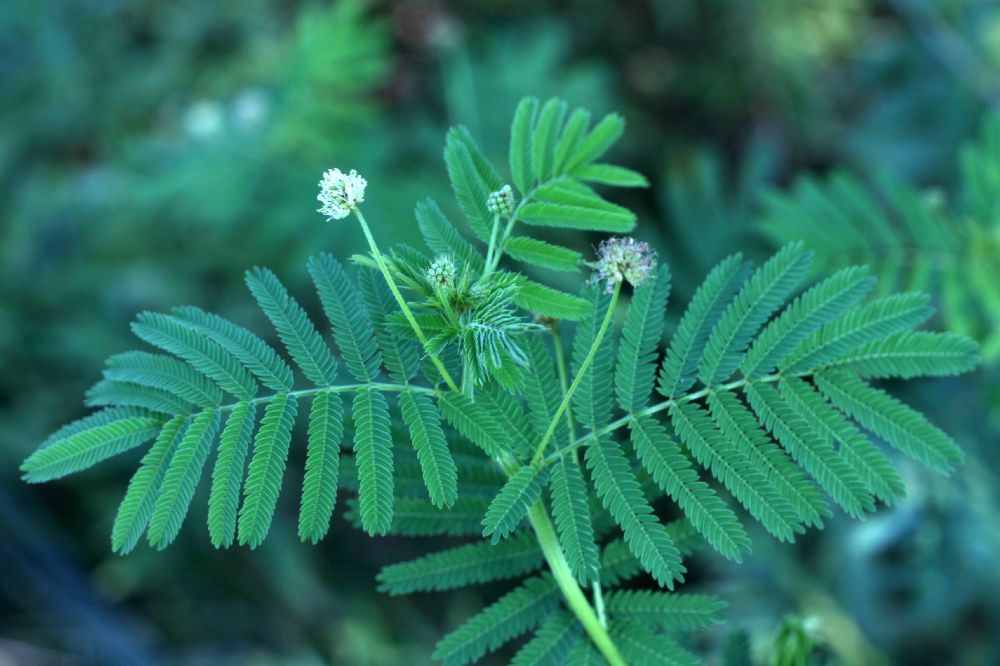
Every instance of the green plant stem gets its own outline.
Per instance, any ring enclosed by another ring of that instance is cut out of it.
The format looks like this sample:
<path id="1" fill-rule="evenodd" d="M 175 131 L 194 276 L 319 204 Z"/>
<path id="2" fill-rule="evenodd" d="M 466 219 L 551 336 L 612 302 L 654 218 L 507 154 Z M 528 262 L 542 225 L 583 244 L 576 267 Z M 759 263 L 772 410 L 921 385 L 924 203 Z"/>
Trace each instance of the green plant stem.
<path id="1" fill-rule="evenodd" d="M 566 393 L 536 450 L 532 460 L 533 465 L 541 459 L 547 445 L 553 435 L 557 425 L 567 408 L 574 393 L 578 387 L 584 375 L 593 361 L 597 351 L 610 325 L 621 289 L 621 283 L 616 283 L 604 319 L 587 355 L 579 368 L 572 384 Z"/>
<path id="2" fill-rule="evenodd" d="M 565 601 L 595 645 L 610 666 L 628 666 L 600 619 L 591 606 L 572 573 L 564 554 L 559 544 L 557 535 L 542 503 L 538 500 L 528 513 L 529 520 L 536 534 L 537 540 L 554 578 L 564 597 Z"/>
<path id="3" fill-rule="evenodd" d="M 451 390 L 459 392 L 459 388 L 448 372 L 440 358 L 426 350 L 428 341 L 419 324 L 416 320 L 390 272 L 360 209 L 356 207 L 354 211 L 377 264 L 402 311 L 425 351 L 439 372 L 442 378 Z"/>
<path id="4" fill-rule="evenodd" d="M 228 411 L 245 402 L 256 404 L 269 402 L 279 395 L 288 395 L 298 398 L 326 392 L 331 393 L 340 393 L 367 390 L 374 390 L 386 392 L 414 391 L 435 397 L 439 393 L 431 388 L 408 384 L 382 383 L 351 384 L 335 385 L 277 393 L 265 396 L 256 397 L 248 400 L 223 405 L 213 408 L 219 411 Z"/>
<path id="5" fill-rule="evenodd" d="M 687 395 L 662 401 L 632 414 L 628 414 L 595 431 L 589 433 L 572 443 L 546 456 L 541 462 L 542 467 L 546 466 L 555 462 L 564 454 L 574 450 L 594 439 L 610 433 L 630 423 L 638 417 L 649 416 L 668 409 L 672 406 L 694 401 L 707 396 L 712 392 L 733 390 L 752 383 L 770 383 L 778 381 L 785 377 L 805 377 L 813 375 L 813 370 L 789 375 L 778 373 L 755 379 L 745 378 L 715 387 L 708 387 Z"/>
<path id="6" fill-rule="evenodd" d="M 568 388 L 568 374 L 566 366 L 563 347 L 558 330 L 552 328 L 550 330 L 552 334 L 554 351 L 556 359 L 557 369 L 563 394 L 566 395 Z M 566 410 L 566 420 L 569 432 L 571 442 L 575 441 L 575 428 L 571 410 Z"/>
<path id="7" fill-rule="evenodd" d="M 600 581 L 595 579 L 592 585 L 593 591 L 594 604 L 598 618 L 602 626 L 607 627 L 607 621 L 604 603 L 602 588 Z"/>
<path id="8" fill-rule="evenodd" d="M 488 277 L 491 273 L 494 267 L 493 259 L 496 252 L 496 246 L 497 234 L 500 218 L 500 214 L 494 214 L 490 240 L 489 243 L 487 255 L 484 267 L 483 278 Z"/>

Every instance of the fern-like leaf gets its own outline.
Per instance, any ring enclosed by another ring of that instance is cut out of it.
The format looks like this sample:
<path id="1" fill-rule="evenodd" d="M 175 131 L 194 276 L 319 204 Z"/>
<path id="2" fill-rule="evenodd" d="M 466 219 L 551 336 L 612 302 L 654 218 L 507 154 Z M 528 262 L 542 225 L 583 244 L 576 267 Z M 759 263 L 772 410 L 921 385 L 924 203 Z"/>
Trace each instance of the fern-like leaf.
<path id="1" fill-rule="evenodd" d="M 833 407 L 809 383 L 797 378 L 784 378 L 780 385 L 781 393 L 796 410 L 818 432 L 839 442 L 839 454 L 861 479 L 867 490 L 889 504 L 895 504 L 905 493 L 903 481 L 890 460 L 852 423 Z"/>
<path id="2" fill-rule="evenodd" d="M 457 472 L 455 463 L 448 448 L 444 433 L 440 424 L 440 416 L 435 406 L 426 395 L 410 391 L 404 391 L 398 396 L 403 418 L 409 430 L 412 442 L 422 469 L 423 477 L 432 502 L 439 508 L 450 507 L 457 499 Z"/>
<path id="3" fill-rule="evenodd" d="M 347 275 L 340 263 L 327 253 L 309 258 L 308 269 L 318 292 L 325 313 L 332 326 L 335 339 L 350 373 L 361 383 L 370 383 L 377 378 L 382 361 L 368 314 L 359 296 L 357 287 Z"/>
<path id="4" fill-rule="evenodd" d="M 488 652 L 492 652 L 511 640 L 537 626 L 558 607 L 560 597 L 559 590 L 549 574 L 529 579 L 471 618 L 458 628 L 447 635 L 438 643 L 432 656 L 443 661 L 448 666 L 461 666 L 478 660 Z"/>
<path id="5" fill-rule="evenodd" d="M 521 648 L 511 662 L 511 666 L 543 666 L 563 663 L 575 644 L 582 631 L 578 621 L 569 612 L 561 611 L 550 617 L 532 639 Z"/>
<path id="6" fill-rule="evenodd" d="M 591 513 L 588 503 L 589 491 L 575 454 L 569 453 L 563 455 L 554 466 L 550 481 L 550 492 L 553 516 L 563 550 L 571 570 L 581 585 L 586 585 L 598 575 L 599 561 Z"/>
<path id="7" fill-rule="evenodd" d="M 205 311 L 193 306 L 184 306 L 172 309 L 174 318 L 213 341 L 237 359 L 267 387 L 279 392 L 291 390 L 293 383 L 292 371 L 276 351 L 253 333 L 217 315 Z"/>
<path id="8" fill-rule="evenodd" d="M 494 545 L 487 542 L 474 543 L 431 554 L 412 561 L 396 564 L 383 568 L 378 575 L 379 589 L 392 595 L 408 594 L 412 592 L 454 589 L 468 585 L 518 577 L 542 567 L 544 560 L 533 535 L 526 532 L 514 535 Z"/>
<path id="9" fill-rule="evenodd" d="M 218 428 L 220 418 L 218 410 L 206 410 L 195 416 L 170 461 L 155 503 L 147 534 L 149 544 L 161 550 L 171 543 L 177 535 L 186 515 Z"/>
<path id="10" fill-rule="evenodd" d="M 139 446 L 154 438 L 160 430 L 160 420 L 141 416 L 133 416 L 108 421 L 66 436 L 38 449 L 23 462 L 20 469 L 26 482 L 36 483 L 56 479 L 88 468 L 101 461 Z"/>
<path id="11" fill-rule="evenodd" d="M 651 280 L 647 281 L 635 291 L 622 330 L 615 374 L 615 388 L 619 406 L 627 412 L 634 413 L 647 405 L 655 380 L 657 347 L 662 336 L 665 311 L 670 289 L 670 273 L 666 265 L 661 265 Z"/>
<path id="12" fill-rule="evenodd" d="M 648 417 L 640 417 L 631 422 L 632 443 L 644 468 L 648 470 L 656 483 L 676 501 L 692 524 L 711 546 L 726 558 L 740 561 L 742 554 L 750 549 L 750 540 L 736 516 L 709 486 L 699 479 L 697 474 L 676 443 L 670 440 L 664 428 Z"/>
<path id="13" fill-rule="evenodd" d="M 339 395 L 329 392 L 319 392 L 313 399 L 310 410 L 307 452 L 298 526 L 299 536 L 302 541 L 310 541 L 315 544 L 325 536 L 328 530 L 336 499 L 339 469 L 340 447 L 343 434 L 343 404 Z"/>
<path id="14" fill-rule="evenodd" d="M 228 417 L 220 439 L 215 465 L 213 470 L 211 490 L 209 498 L 208 527 L 211 540 L 216 548 L 229 547 L 234 540 L 238 514 L 240 492 L 244 478 L 246 457 L 256 420 L 256 405 L 248 401 L 237 404 Z"/>
<path id="15" fill-rule="evenodd" d="M 673 398 L 680 395 L 692 386 L 697 378 L 698 366 L 710 334 L 727 306 L 743 284 L 751 265 L 742 261 L 742 255 L 736 254 L 727 258 L 716 266 L 698 289 L 683 316 L 672 339 L 660 371 L 658 390 L 665 398 Z"/>
<path id="16" fill-rule="evenodd" d="M 526 466 L 516 471 L 491 503 L 483 520 L 483 537 L 491 537 L 493 544 L 506 537 L 517 528 L 541 493 L 548 476 L 548 470 L 534 466 Z"/>
<path id="17" fill-rule="evenodd" d="M 146 312 L 141 314 L 132 325 L 133 332 L 141 339 L 181 358 L 212 380 L 223 390 L 242 400 L 250 399 L 256 394 L 258 387 L 256 382 L 239 361 L 214 342 L 192 330 L 181 322 L 169 316 L 158 313 Z"/>
<path id="18" fill-rule="evenodd" d="M 860 517 L 866 512 L 874 509 L 874 504 L 859 476 L 837 454 L 829 438 L 821 436 L 793 409 L 784 401 L 773 386 L 758 383 L 744 387 L 745 394 L 761 422 L 771 431 L 779 442 L 791 455 L 848 514 L 854 517 Z"/>
<path id="19" fill-rule="evenodd" d="M 244 498 L 238 519 L 238 543 L 255 548 L 261 544 L 268 533 L 280 490 L 288 453 L 291 431 L 297 412 L 297 401 L 294 394 L 286 393 L 275 396 L 266 408 L 258 431 L 254 440 L 252 456 L 244 489 Z"/>
<path id="20" fill-rule="evenodd" d="M 711 332 L 700 364 L 699 375 L 705 385 L 714 386 L 729 378 L 737 367 L 748 344 L 763 324 L 783 302 L 803 277 L 811 261 L 811 253 L 806 251 L 801 243 L 793 243 L 779 251 L 753 274 L 723 313 L 717 325 Z"/>
<path id="21" fill-rule="evenodd" d="M 942 473 L 950 473 L 964 458 L 962 451 L 950 437 L 934 426 L 919 413 L 890 396 L 882 390 L 872 387 L 856 376 L 840 371 L 825 371 L 816 376 L 816 384 L 833 404 L 871 431 L 904 453 Z"/>
<path id="22" fill-rule="evenodd" d="M 358 469 L 360 486 L 359 493 L 362 525 L 369 534 L 385 534 L 391 526 L 393 502 L 393 459 L 388 406 L 384 397 L 380 392 L 372 390 L 361 390 L 354 396 L 353 413 L 355 429 L 354 451 Z"/>
<path id="23" fill-rule="evenodd" d="M 263 311 L 275 327 L 282 342 L 306 377 L 318 386 L 331 386 L 336 379 L 337 365 L 329 349 L 302 308 L 288 293 L 286 289 L 269 269 L 256 268 L 246 273 L 247 285 Z"/>
<path id="24" fill-rule="evenodd" d="M 675 580 L 682 581 L 685 569 L 681 562 L 680 553 L 670 536 L 655 516 L 618 444 L 605 437 L 598 437 L 588 445 L 586 455 L 587 465 L 591 472 L 594 485 L 603 505 L 622 529 L 629 548 L 642 565 L 661 585 L 672 589 Z"/>
<path id="25" fill-rule="evenodd" d="M 649 591 L 618 590 L 610 593 L 605 599 L 606 607 L 612 617 L 640 622 L 669 632 L 692 631 L 707 628 L 722 622 L 721 612 L 727 607 L 726 603 L 714 596 L 698 594 L 678 594 Z"/>
<path id="26" fill-rule="evenodd" d="M 703 408 L 693 403 L 671 406 L 670 415 L 675 429 L 696 460 L 716 477 L 751 514 L 779 539 L 791 541 L 795 530 L 796 521 L 778 495 L 773 490 L 762 470 L 753 464 L 748 456 L 734 444 L 732 439 L 717 428 Z"/>
<path id="27" fill-rule="evenodd" d="M 112 549 L 123 555 L 132 552 L 149 523 L 162 482 L 178 445 L 183 438 L 186 426 L 186 417 L 178 416 L 167 422 L 160 431 L 154 444 L 145 455 L 129 483 L 128 488 L 117 512 L 112 530 Z"/>

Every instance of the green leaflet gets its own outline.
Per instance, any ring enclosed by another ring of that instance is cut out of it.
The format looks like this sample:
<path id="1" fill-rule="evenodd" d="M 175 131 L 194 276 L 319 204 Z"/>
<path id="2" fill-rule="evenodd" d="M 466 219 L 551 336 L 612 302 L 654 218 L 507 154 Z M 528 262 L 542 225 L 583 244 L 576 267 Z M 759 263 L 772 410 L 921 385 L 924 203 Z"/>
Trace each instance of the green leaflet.
<path id="1" fill-rule="evenodd" d="M 559 611 L 549 618 L 535 636 L 520 649 L 511 662 L 511 666 L 542 666 L 563 663 L 575 644 L 582 630 L 576 619 L 570 614 L 564 611 Z"/>
<path id="2" fill-rule="evenodd" d="M 308 433 L 308 443 L 299 515 L 298 532 L 301 540 L 316 543 L 327 534 L 336 499 L 339 471 L 340 447 L 343 435 L 343 404 L 340 396 L 329 392 L 319 392 L 313 399 L 310 410 Z"/>
<path id="3" fill-rule="evenodd" d="M 783 401 L 777 391 L 771 385 L 757 384 L 744 387 L 745 393 L 751 406 L 759 418 L 791 455 L 850 516 L 861 517 L 864 513 L 874 509 L 873 501 L 856 473 L 836 453 L 829 438 L 822 437 L 793 408 Z"/>
<path id="4" fill-rule="evenodd" d="M 714 386 L 728 379 L 738 366 L 749 342 L 768 318 L 782 303 L 802 279 L 811 260 L 811 253 L 806 251 L 801 243 L 792 243 L 781 250 L 754 272 L 732 302 L 728 305 L 708 339 L 699 369 L 699 376 L 705 385 Z"/>
<path id="5" fill-rule="evenodd" d="M 292 371 L 276 352 L 255 334 L 219 316 L 192 306 L 185 306 L 172 309 L 174 318 L 216 343 L 237 359 L 266 386 L 275 391 L 287 391 L 291 389 L 293 381 Z"/>
<path id="6" fill-rule="evenodd" d="M 801 531 L 800 522 L 822 528 L 822 517 L 831 515 L 825 499 L 819 490 L 798 466 L 771 439 L 762 429 L 756 418 L 734 393 L 726 391 L 710 394 L 708 403 L 713 420 L 728 442 L 740 452 L 727 458 L 744 472 L 736 472 L 741 477 L 746 477 L 743 483 L 725 484 L 743 506 L 779 540 L 793 541 L 795 533 Z"/>
<path id="7" fill-rule="evenodd" d="M 53 480 L 90 467 L 103 460 L 136 447 L 155 437 L 160 429 L 160 423 L 157 419 L 135 416 L 109 421 L 69 435 L 37 450 L 22 463 L 21 470 L 24 480 L 34 483 Z"/>
<path id="8" fill-rule="evenodd" d="M 452 392 L 438 394 L 438 402 L 443 418 L 464 436 L 479 447 L 489 456 L 494 459 L 501 459 L 510 452 L 510 442 L 500 423 L 490 414 L 477 408 L 466 396 Z"/>
<path id="9" fill-rule="evenodd" d="M 140 466 L 133 476 L 116 515 L 112 531 L 112 549 L 123 555 L 132 551 L 137 544 L 148 524 L 166 472 L 175 451 L 185 432 L 186 419 L 179 415 L 167 422 L 160 431 L 154 444 L 142 459 Z"/>
<path id="10" fill-rule="evenodd" d="M 519 307 L 546 317 L 576 321 L 586 316 L 589 312 L 590 308 L 587 302 L 579 298 L 526 279 L 522 279 L 514 300 Z"/>
<path id="11" fill-rule="evenodd" d="M 220 439 L 215 466 L 213 470 L 211 490 L 209 498 L 208 525 L 211 541 L 216 548 L 231 546 L 234 539 L 237 521 L 240 491 L 243 483 L 246 456 L 256 420 L 256 405 L 251 402 L 240 402 L 232 411 L 228 417 Z"/>
<path id="12" fill-rule="evenodd" d="M 533 166 L 533 130 L 538 111 L 539 102 L 536 98 L 526 97 L 521 100 L 515 112 L 512 124 L 509 154 L 509 161 L 510 169 L 515 185 L 524 196 L 534 184 L 535 176 Z"/>
<path id="13" fill-rule="evenodd" d="M 484 267 L 484 259 L 472 244 L 468 242 L 446 217 L 433 199 L 429 198 L 416 204 L 415 214 L 421 233 L 429 249 L 436 254 L 450 255 L 458 262 L 460 267 L 465 266 L 475 273 L 481 273 Z"/>
<path id="14" fill-rule="evenodd" d="M 220 419 L 218 410 L 206 410 L 194 418 L 177 447 L 166 471 L 153 510 L 147 534 L 149 544 L 161 550 L 171 543 L 177 535 L 185 518 L 196 487 L 201 476 L 204 464 L 215 438 Z"/>
<path id="15" fill-rule="evenodd" d="M 823 366 L 844 356 L 863 345 L 918 325 L 929 317 L 934 312 L 928 305 L 928 297 L 920 292 L 894 295 L 875 300 L 859 309 L 853 310 L 837 320 L 828 324 L 801 342 L 779 365 L 782 370 L 792 374 Z"/>
<path id="16" fill-rule="evenodd" d="M 388 533 L 392 520 L 393 496 L 393 459 L 388 406 L 383 394 L 374 390 L 361 390 L 355 394 L 353 409 L 355 431 L 354 448 L 359 480 L 360 509 L 363 528 L 371 535 Z"/>
<path id="17" fill-rule="evenodd" d="M 598 575 L 600 566 L 591 513 L 588 505 L 589 489 L 581 471 L 575 453 L 564 454 L 554 465 L 549 485 L 553 517 L 562 547 L 571 570 L 581 585 L 585 585 Z"/>
<path id="18" fill-rule="evenodd" d="M 677 644 L 674 640 L 663 634 L 656 634 L 645 626 L 633 621 L 619 620 L 613 623 L 611 635 L 629 662 L 635 666 L 700 666 L 700 660 L 692 654 Z"/>
<path id="19" fill-rule="evenodd" d="M 531 578 L 471 618 L 446 636 L 438 643 L 432 656 L 443 661 L 448 666 L 460 666 L 476 661 L 489 652 L 494 651 L 511 640 L 537 626 L 558 607 L 560 599 L 559 590 L 549 574 Z"/>
<path id="20" fill-rule="evenodd" d="M 899 378 L 906 379 L 923 376 L 953 376 L 967 372 L 980 363 L 979 346 L 972 338 L 952 334 L 923 331 L 907 331 L 869 343 L 834 362 L 829 366 L 845 366 L 868 378 Z"/>
<path id="21" fill-rule="evenodd" d="M 644 567 L 661 585 L 672 589 L 675 580 L 682 581 L 685 569 L 681 562 L 680 554 L 671 537 L 656 518 L 629 466 L 628 462 L 617 444 L 607 438 L 599 438 L 588 446 L 586 454 L 587 465 L 591 472 L 594 485 L 603 505 L 621 527 L 630 550 Z"/>
<path id="22" fill-rule="evenodd" d="M 574 271 L 578 270 L 582 261 L 582 256 L 579 252 L 543 241 L 523 236 L 516 236 L 508 239 L 504 246 L 504 251 L 516 260 L 533 265 L 558 271 Z"/>
<path id="23" fill-rule="evenodd" d="M 542 106 L 535 129 L 532 144 L 532 163 L 535 176 L 542 181 L 548 180 L 553 174 L 556 144 L 567 109 L 567 102 L 553 97 Z"/>
<path id="24" fill-rule="evenodd" d="M 256 394 L 258 387 L 257 383 L 238 361 L 223 348 L 172 317 L 158 313 L 143 312 L 131 326 L 133 332 L 140 338 L 147 342 L 179 357 L 186 361 L 195 369 L 211 379 L 223 390 L 240 399 L 250 399 Z"/>
<path id="25" fill-rule="evenodd" d="M 764 471 L 754 463 L 750 456 L 734 444 L 734 438 L 717 427 L 703 408 L 696 404 L 689 403 L 671 407 L 670 414 L 673 425 L 682 442 L 687 445 L 693 457 L 725 486 L 734 497 L 769 531 L 781 540 L 792 541 L 797 524 L 795 516 L 783 505 L 781 497 L 774 492 Z"/>
<path id="26" fill-rule="evenodd" d="M 444 157 L 452 187 L 459 205 L 475 235 L 484 242 L 489 242 L 493 218 L 493 214 L 488 209 L 486 203 L 488 195 L 502 186 L 502 182 L 482 155 L 466 129 L 458 126 L 448 132 Z"/>
<path id="27" fill-rule="evenodd" d="M 833 407 L 811 386 L 803 380 L 795 378 L 785 378 L 780 385 L 781 393 L 812 426 L 816 431 L 839 442 L 839 455 L 855 472 L 865 485 L 867 490 L 889 504 L 895 504 L 905 493 L 904 483 L 890 460 L 852 423 Z"/>
<path id="28" fill-rule="evenodd" d="M 483 537 L 491 537 L 494 544 L 506 537 L 522 522 L 532 505 L 539 497 L 548 477 L 548 471 L 532 466 L 525 466 L 513 474 L 491 503 L 483 520 Z"/>
<path id="29" fill-rule="evenodd" d="M 543 557 L 532 534 L 521 533 L 495 544 L 483 541 L 442 551 L 413 560 L 385 567 L 378 575 L 379 590 L 394 595 L 405 594 L 417 591 L 446 590 L 473 584 L 518 577 L 542 567 Z"/>
<path id="30" fill-rule="evenodd" d="M 361 383 L 369 383 L 377 378 L 382 361 L 375 338 L 371 321 L 359 296 L 357 287 L 347 275 L 339 262 L 326 252 L 308 259 L 308 269 L 318 292 L 325 313 L 332 326 L 335 339 L 350 373 Z"/>
<path id="31" fill-rule="evenodd" d="M 874 282 L 865 267 L 850 267 L 839 272 L 813 287 L 797 298 L 776 318 L 764 328 L 754 341 L 741 364 L 741 371 L 745 376 L 758 377 L 768 374 L 778 365 L 795 346 L 820 327 L 842 314 L 855 305 L 869 292 Z"/>
<path id="32" fill-rule="evenodd" d="M 415 376 L 419 368 L 422 351 L 417 341 L 395 335 L 390 329 L 389 315 L 396 312 L 398 307 L 388 287 L 381 276 L 373 271 L 362 271 L 359 276 L 362 295 L 366 307 L 370 315 L 374 332 L 383 361 L 390 376 L 396 382 L 407 383 Z"/>
<path id="33" fill-rule="evenodd" d="M 635 290 L 621 333 L 615 376 L 615 387 L 618 404 L 626 412 L 633 413 L 645 407 L 648 403 L 655 379 L 657 350 L 663 330 L 665 311 L 670 289 L 670 273 L 666 265 L 660 265 L 652 278 Z"/>
<path id="34" fill-rule="evenodd" d="M 635 621 L 656 626 L 667 632 L 692 631 L 707 628 L 720 623 L 722 619 L 720 613 L 727 607 L 726 603 L 714 596 L 698 594 L 678 594 L 658 592 L 646 590 L 619 590 L 609 594 L 605 600 L 607 609 L 612 617 Z"/>
<path id="35" fill-rule="evenodd" d="M 457 498 L 457 471 L 440 424 L 440 415 L 427 395 L 405 391 L 398 396 L 403 418 L 410 432 L 412 442 L 418 457 L 426 486 L 433 504 L 440 508 L 451 506 Z"/>
<path id="36" fill-rule="evenodd" d="M 961 450 L 951 438 L 930 423 L 919 413 L 896 400 L 883 391 L 872 387 L 857 377 L 841 371 L 824 371 L 816 376 L 817 386 L 833 404 L 867 428 L 904 453 L 942 473 L 949 473 L 965 459 Z"/>
<path id="37" fill-rule="evenodd" d="M 271 271 L 260 267 L 247 272 L 246 277 L 247 285 L 260 306 L 274 326 L 281 340 L 298 366 L 307 378 L 318 386 L 332 385 L 336 377 L 337 365 L 330 351 L 300 305 L 290 296 L 285 288 Z"/>
<path id="38" fill-rule="evenodd" d="M 103 374 L 107 380 L 135 384 L 168 392 L 183 401 L 200 407 L 209 408 L 218 405 L 222 399 L 222 391 L 206 377 L 185 363 L 168 356 L 139 351 L 132 351 L 109 357 Z"/>
<path id="39" fill-rule="evenodd" d="M 648 187 L 649 183 L 646 177 L 640 173 L 624 167 L 608 164 L 594 163 L 574 169 L 570 174 L 582 180 L 615 187 Z"/>
<path id="40" fill-rule="evenodd" d="M 633 445 L 643 466 L 651 475 L 658 485 L 674 499 L 699 533 L 723 556 L 740 562 L 742 554 L 750 550 L 750 540 L 736 516 L 711 488 L 700 479 L 678 445 L 669 438 L 665 429 L 649 417 L 636 418 L 630 426 Z"/>
<path id="41" fill-rule="evenodd" d="M 253 452 L 244 488 L 244 500 L 238 516 L 238 538 L 240 545 L 248 545 L 253 549 L 260 545 L 268 533 L 280 490 L 288 453 L 291 431 L 297 412 L 297 401 L 294 394 L 278 394 L 267 406 L 253 444 Z"/>
<path id="42" fill-rule="evenodd" d="M 90 406 L 106 406 L 113 405 L 121 407 L 127 406 L 145 409 L 150 411 L 172 416 L 188 414 L 193 408 L 192 404 L 167 391 L 134 383 L 115 381 L 105 379 L 99 381 L 87 391 L 85 405 Z"/>
<path id="43" fill-rule="evenodd" d="M 729 257 L 716 266 L 698 289 L 683 316 L 671 341 L 660 372 L 658 390 L 666 399 L 680 395 L 694 384 L 699 366 L 708 338 L 725 309 L 746 278 L 751 265 L 742 262 L 742 256 L 738 254 Z"/>

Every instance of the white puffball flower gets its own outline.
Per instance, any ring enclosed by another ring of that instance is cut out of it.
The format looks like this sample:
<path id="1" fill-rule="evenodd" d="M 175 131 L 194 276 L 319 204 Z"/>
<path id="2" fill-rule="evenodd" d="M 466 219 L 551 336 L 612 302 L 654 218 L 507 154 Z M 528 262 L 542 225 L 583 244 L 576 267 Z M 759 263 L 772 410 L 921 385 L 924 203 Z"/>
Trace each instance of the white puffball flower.
<path id="1" fill-rule="evenodd" d="M 645 281 L 654 270 L 657 262 L 655 253 L 648 244 L 629 237 L 616 237 L 602 241 L 598 248 L 599 259 L 594 266 L 598 269 L 594 276 L 595 281 L 605 281 L 609 294 L 613 289 L 615 284 L 628 281 L 633 287 L 637 287 Z"/>
<path id="2" fill-rule="evenodd" d="M 345 218 L 363 202 L 367 181 L 353 169 L 347 174 L 336 168 L 326 171 L 319 183 L 320 191 L 317 198 L 322 204 L 318 211 L 330 220 Z"/>

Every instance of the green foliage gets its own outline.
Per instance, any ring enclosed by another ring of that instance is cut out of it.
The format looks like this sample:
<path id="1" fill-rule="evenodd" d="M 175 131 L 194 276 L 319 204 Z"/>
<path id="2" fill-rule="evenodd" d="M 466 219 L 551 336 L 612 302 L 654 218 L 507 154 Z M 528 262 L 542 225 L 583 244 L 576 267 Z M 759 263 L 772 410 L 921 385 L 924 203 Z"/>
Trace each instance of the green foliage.
<path id="1" fill-rule="evenodd" d="M 801 177 L 789 192 L 771 191 L 764 199 L 763 231 L 780 243 L 801 239 L 818 253 L 818 269 L 825 271 L 849 263 L 867 264 L 875 270 L 883 294 L 902 289 L 929 291 L 939 303 L 944 322 L 954 331 L 982 339 L 984 356 L 991 361 L 1000 354 L 1000 289 L 995 278 L 999 267 L 996 201 L 1000 195 L 1000 181 L 995 177 L 997 161 L 996 138 L 1000 130 L 1000 117 L 994 115 L 985 120 L 980 138 L 961 150 L 958 188 L 950 197 L 936 189 L 921 191 L 889 173 L 880 174 L 872 185 L 849 173 L 839 171 L 825 178 Z"/>
<path id="2" fill-rule="evenodd" d="M 584 182 L 635 187 L 646 180 L 624 168 L 598 162 L 621 135 L 624 121 L 613 113 L 591 127 L 589 113 L 555 98 L 543 104 L 528 98 L 516 109 L 509 151 L 510 175 L 521 199 L 498 205 L 504 179 L 463 127 L 449 131 L 444 156 L 459 208 L 485 252 L 463 237 L 432 200 L 417 205 L 416 220 L 434 259 L 407 245 L 356 257 L 350 271 L 326 253 L 306 263 L 337 350 L 273 273 L 260 267 L 247 272 L 247 285 L 290 356 L 290 364 L 263 339 L 230 321 L 192 307 L 140 315 L 132 331 L 167 354 L 136 351 L 113 356 L 87 401 L 104 409 L 57 432 L 21 465 L 26 481 L 56 479 L 153 440 L 127 490 L 112 531 L 112 547 L 123 554 L 133 549 L 144 531 L 158 549 L 177 537 L 224 417 L 209 496 L 208 528 L 213 546 L 262 545 L 277 511 L 301 401 L 310 402 L 297 533 L 303 541 L 319 542 L 328 532 L 339 493 L 349 521 L 371 535 L 458 537 L 475 540 L 383 569 L 379 589 L 394 595 L 523 578 L 547 564 L 552 571 L 525 580 L 441 641 L 434 655 L 449 664 L 467 664 L 531 631 L 514 664 L 594 663 L 595 657 L 635 664 L 698 663 L 670 634 L 710 627 L 725 605 L 713 597 L 621 588 L 643 573 L 670 590 L 685 577 L 684 558 L 701 544 L 736 562 L 752 548 L 743 510 L 778 540 L 790 542 L 831 515 L 828 499 L 854 518 L 874 511 L 876 499 L 895 503 L 904 493 L 900 475 L 869 434 L 938 471 L 951 472 L 963 459 L 957 444 L 919 413 L 868 382 L 875 379 L 954 375 L 978 363 L 978 345 L 964 336 L 912 330 L 929 317 L 926 297 L 913 293 L 866 300 L 874 282 L 864 267 L 846 268 L 802 291 L 814 255 L 801 243 L 788 244 L 756 269 L 738 254 L 723 260 L 698 288 L 661 354 L 672 275 L 663 264 L 635 289 L 621 319 L 616 314 L 621 288 L 588 283 L 574 296 L 500 267 L 503 256 L 552 270 L 573 271 L 583 263 L 580 254 L 539 239 L 512 235 L 517 224 L 625 232 L 635 224 L 634 214 L 605 200 Z M 669 497 L 684 519 L 665 523 L 653 508 Z M 590 606 L 581 583 L 605 600 L 606 624 Z M 571 359 L 562 358 L 562 325 L 573 327 Z M 984 207 L 983 183 L 969 197 Z M 341 361 L 351 377 L 337 383 Z M 293 370 L 310 382 L 298 389 Z"/>

